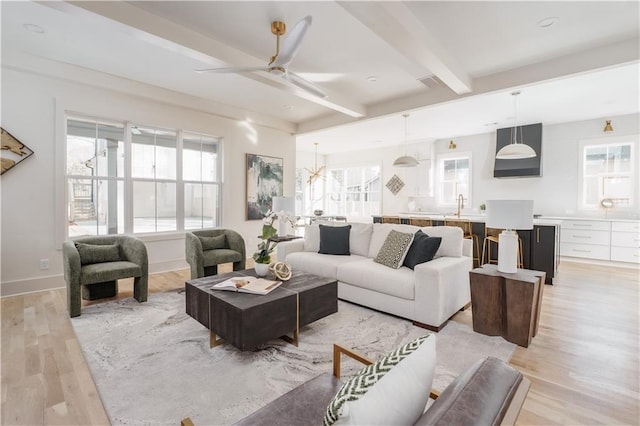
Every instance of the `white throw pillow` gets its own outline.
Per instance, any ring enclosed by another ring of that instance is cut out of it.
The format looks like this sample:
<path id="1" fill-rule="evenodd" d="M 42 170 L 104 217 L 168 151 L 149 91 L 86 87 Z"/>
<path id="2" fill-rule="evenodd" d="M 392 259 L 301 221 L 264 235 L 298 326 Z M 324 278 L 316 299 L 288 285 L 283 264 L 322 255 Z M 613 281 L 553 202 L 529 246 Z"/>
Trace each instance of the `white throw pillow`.
<path id="1" fill-rule="evenodd" d="M 421 228 L 423 232 L 427 234 L 431 237 L 441 237 L 442 239 L 440 246 L 434 257 L 435 258 L 446 256 L 451 257 L 461 257 L 463 254 L 463 232 L 461 228 L 448 226 L 436 226 L 432 227 L 425 227 Z"/>
<path id="2" fill-rule="evenodd" d="M 436 361 L 435 334 L 429 334 L 404 345 L 375 363 L 366 367 L 353 377 L 345 382 L 328 406 L 323 424 L 327 426 L 332 424 L 341 425 L 413 425 L 424 412 L 432 385 Z"/>

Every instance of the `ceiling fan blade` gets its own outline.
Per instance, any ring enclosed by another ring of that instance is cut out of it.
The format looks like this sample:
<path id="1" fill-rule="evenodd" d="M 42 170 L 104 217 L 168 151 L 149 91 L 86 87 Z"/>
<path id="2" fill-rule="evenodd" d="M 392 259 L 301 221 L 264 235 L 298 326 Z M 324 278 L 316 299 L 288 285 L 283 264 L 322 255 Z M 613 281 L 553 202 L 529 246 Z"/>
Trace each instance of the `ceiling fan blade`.
<path id="1" fill-rule="evenodd" d="M 194 71 L 201 73 L 240 73 L 245 72 L 264 71 L 268 71 L 268 69 L 264 67 L 221 67 L 223 68 L 200 69 Z"/>
<path id="2" fill-rule="evenodd" d="M 288 71 L 283 77 L 284 78 L 296 86 L 316 96 L 323 98 L 327 98 L 327 94 L 320 88 L 311 82 L 307 80 L 292 72 Z"/>
<path id="3" fill-rule="evenodd" d="M 305 35 L 308 28 L 311 26 L 312 20 L 312 16 L 307 16 L 294 25 L 292 30 L 285 35 L 281 46 L 279 54 L 272 66 L 286 67 L 294 58 Z"/>

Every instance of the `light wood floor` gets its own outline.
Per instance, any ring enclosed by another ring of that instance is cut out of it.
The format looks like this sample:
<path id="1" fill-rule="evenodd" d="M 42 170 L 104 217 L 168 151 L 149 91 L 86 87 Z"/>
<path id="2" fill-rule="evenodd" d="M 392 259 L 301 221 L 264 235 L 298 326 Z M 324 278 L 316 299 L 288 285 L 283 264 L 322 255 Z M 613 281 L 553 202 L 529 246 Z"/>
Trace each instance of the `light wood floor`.
<path id="1" fill-rule="evenodd" d="M 554 286 L 545 286 L 540 329 L 529 348 L 517 348 L 510 363 L 532 380 L 532 386 L 517 423 L 523 425 L 640 424 L 639 397 L 640 356 L 639 337 L 639 271 L 563 262 Z M 2 343 L 1 349 L 2 425 L 72 425 L 108 424 L 108 418 L 103 407 L 67 315 L 64 289 L 1 299 Z M 188 277 L 188 270 L 150 275 L 150 292 L 159 292 L 182 286 Z M 118 298 L 132 297 L 132 282 L 121 281 Z M 471 324 L 471 311 L 467 310 L 456 315 L 454 321 Z M 90 303 L 104 303 L 105 299 Z"/>

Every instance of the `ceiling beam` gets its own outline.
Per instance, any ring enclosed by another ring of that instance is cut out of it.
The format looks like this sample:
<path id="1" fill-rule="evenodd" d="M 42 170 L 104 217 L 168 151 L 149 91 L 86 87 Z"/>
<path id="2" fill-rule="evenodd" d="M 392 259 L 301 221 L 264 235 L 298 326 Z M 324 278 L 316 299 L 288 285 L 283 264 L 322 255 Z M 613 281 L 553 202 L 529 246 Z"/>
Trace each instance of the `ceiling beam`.
<path id="1" fill-rule="evenodd" d="M 104 17 L 123 25 L 123 29 L 133 36 L 160 47 L 200 61 L 212 67 L 239 66 L 266 66 L 264 58 L 257 58 L 216 40 L 210 38 L 132 5 L 124 2 L 82 1 L 73 1 L 57 2 L 44 1 L 40 3 L 68 13 L 93 13 Z M 244 77 L 281 90 L 332 110 L 356 118 L 366 116 L 366 107 L 350 100 L 337 93 L 325 90 L 328 96 L 324 99 L 313 95 L 289 83 L 283 79 L 265 73 L 254 72 L 238 74 Z"/>
<path id="2" fill-rule="evenodd" d="M 419 80 L 428 77 L 432 74 L 436 76 L 453 91 L 458 94 L 468 93 L 472 91 L 472 79 L 420 21 L 407 6 L 400 2 L 372 2 L 342 1 L 337 3 L 366 26 L 374 33 L 410 61 L 418 65 L 422 72 L 417 76 L 414 70 L 414 77 Z"/>

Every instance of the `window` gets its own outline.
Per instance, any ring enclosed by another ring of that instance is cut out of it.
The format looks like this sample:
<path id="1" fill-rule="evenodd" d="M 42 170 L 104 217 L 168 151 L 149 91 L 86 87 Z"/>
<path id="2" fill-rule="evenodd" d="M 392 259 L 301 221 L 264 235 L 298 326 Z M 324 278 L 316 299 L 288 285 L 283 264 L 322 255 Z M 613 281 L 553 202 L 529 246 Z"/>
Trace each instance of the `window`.
<path id="1" fill-rule="evenodd" d="M 220 187 L 219 189 L 220 173 L 218 165 L 219 151 L 219 139 L 208 136 L 189 133 L 184 132 L 183 137 L 183 167 L 184 189 L 184 207 L 185 229 L 198 229 L 212 227 L 218 225 Z"/>
<path id="2" fill-rule="evenodd" d="M 471 154 L 459 155 L 444 155 L 439 158 L 438 165 L 438 176 L 439 180 L 438 191 L 438 203 L 442 205 L 456 205 L 458 197 L 461 193 L 467 205 L 471 205 L 470 177 L 471 175 Z"/>
<path id="3" fill-rule="evenodd" d="M 130 133 L 126 133 L 127 123 L 73 116 L 67 117 L 66 180 L 68 188 L 68 236 L 131 233 L 151 233 L 204 228 L 218 226 L 220 203 L 220 159 L 219 152 L 220 140 L 214 137 L 192 133 L 133 125 Z"/>
<path id="4" fill-rule="evenodd" d="M 607 198 L 611 199 L 616 207 L 630 207 L 635 203 L 634 196 L 634 184 L 637 180 L 635 176 L 633 145 L 632 141 L 610 141 L 601 143 L 595 142 L 583 143 L 581 156 L 582 164 L 581 170 L 582 174 L 582 198 L 581 203 L 583 208 L 599 208 L 602 200 Z"/>
<path id="5" fill-rule="evenodd" d="M 327 214 L 347 216 L 351 219 L 368 217 L 381 213 L 381 179 L 380 166 L 365 166 L 363 167 L 354 167 L 330 169 L 327 174 Z"/>
<path id="6" fill-rule="evenodd" d="M 68 193 L 67 209 L 69 228 L 69 236 L 115 234 L 124 232 L 124 161 L 124 125 L 120 123 L 112 123 L 105 121 L 88 121 L 69 119 L 67 123 L 67 162 L 66 166 Z"/>

